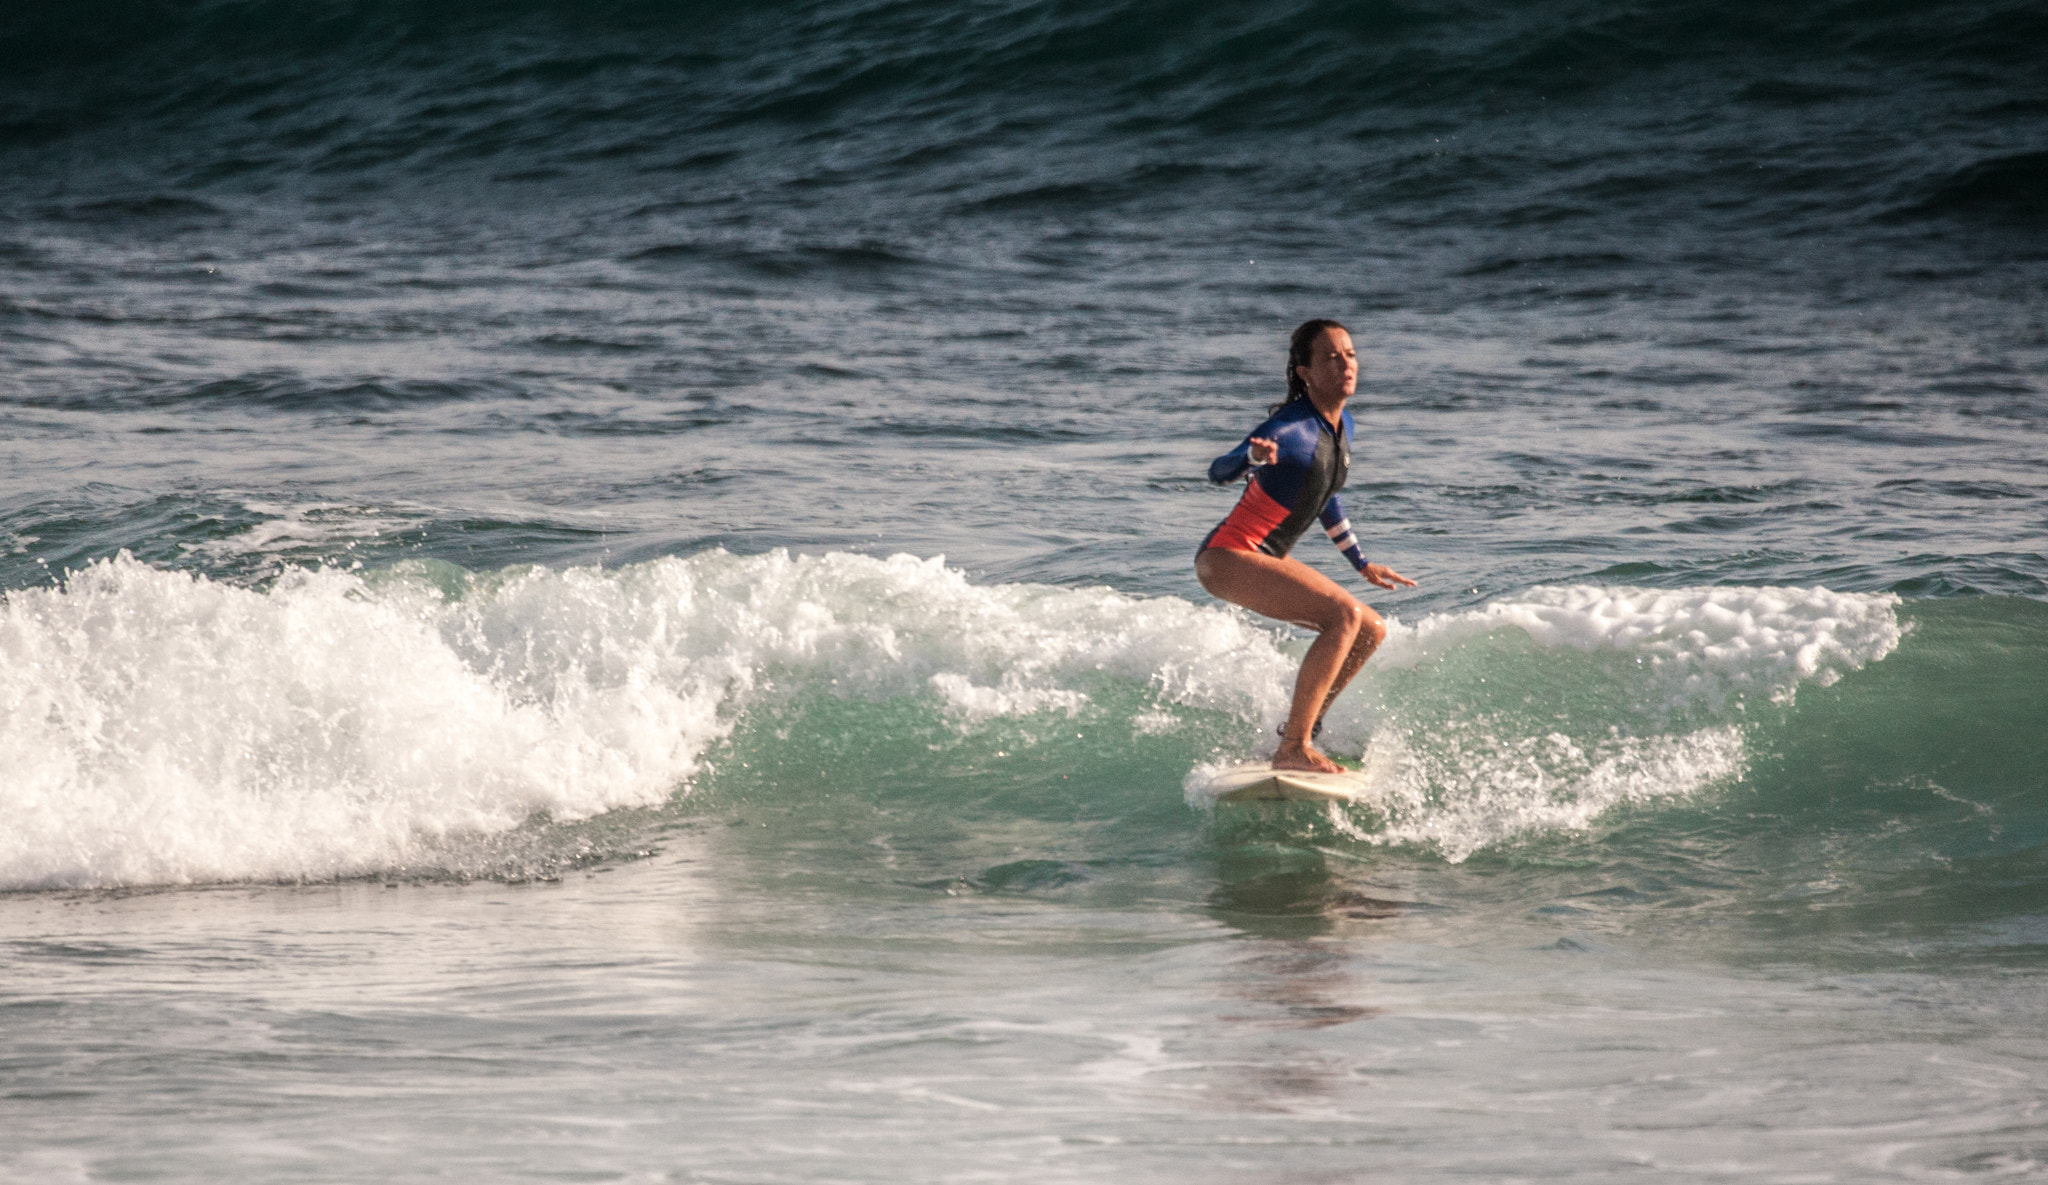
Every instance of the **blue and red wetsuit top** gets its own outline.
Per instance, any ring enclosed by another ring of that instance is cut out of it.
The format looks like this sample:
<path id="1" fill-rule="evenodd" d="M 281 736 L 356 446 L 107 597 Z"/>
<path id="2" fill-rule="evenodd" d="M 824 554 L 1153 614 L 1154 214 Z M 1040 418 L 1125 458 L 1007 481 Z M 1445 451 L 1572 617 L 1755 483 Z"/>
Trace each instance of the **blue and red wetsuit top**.
<path id="1" fill-rule="evenodd" d="M 1211 462 L 1209 480 L 1221 484 L 1236 480 L 1249 469 L 1253 475 L 1235 508 L 1207 537 L 1201 546 L 1286 556 L 1312 519 L 1319 519 L 1328 537 L 1361 573 L 1368 563 L 1352 532 L 1337 494 L 1347 481 L 1353 422 L 1348 410 L 1340 414 L 1341 436 L 1317 410 L 1305 396 L 1283 406 L 1231 451 Z M 1274 462 L 1254 467 L 1249 460 L 1250 437 L 1270 438 L 1278 447 Z"/>

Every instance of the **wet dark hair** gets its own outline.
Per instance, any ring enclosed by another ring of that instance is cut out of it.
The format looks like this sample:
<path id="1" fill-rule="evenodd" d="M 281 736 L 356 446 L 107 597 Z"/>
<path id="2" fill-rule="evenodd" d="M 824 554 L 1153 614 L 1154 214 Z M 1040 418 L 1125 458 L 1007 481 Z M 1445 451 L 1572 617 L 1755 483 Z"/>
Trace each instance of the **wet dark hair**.
<path id="1" fill-rule="evenodd" d="M 1311 364 L 1313 344 L 1327 330 L 1336 329 L 1348 332 L 1348 327 L 1333 319 L 1317 318 L 1303 322 L 1292 334 L 1287 364 L 1287 398 L 1280 403 L 1272 406 L 1271 411 L 1276 411 L 1288 404 L 1307 397 L 1307 389 L 1296 368 Z"/>

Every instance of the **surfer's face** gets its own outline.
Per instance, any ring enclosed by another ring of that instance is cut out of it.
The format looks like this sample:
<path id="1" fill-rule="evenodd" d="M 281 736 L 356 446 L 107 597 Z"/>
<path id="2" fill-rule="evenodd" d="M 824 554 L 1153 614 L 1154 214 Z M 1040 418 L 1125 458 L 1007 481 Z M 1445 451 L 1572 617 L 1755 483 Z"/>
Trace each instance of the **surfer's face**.
<path id="1" fill-rule="evenodd" d="M 1355 391 L 1358 371 L 1355 351 L 1349 333 L 1340 328 L 1329 328 L 1320 333 L 1311 348 L 1308 363 L 1296 368 L 1312 397 L 1324 402 L 1350 397 Z"/>

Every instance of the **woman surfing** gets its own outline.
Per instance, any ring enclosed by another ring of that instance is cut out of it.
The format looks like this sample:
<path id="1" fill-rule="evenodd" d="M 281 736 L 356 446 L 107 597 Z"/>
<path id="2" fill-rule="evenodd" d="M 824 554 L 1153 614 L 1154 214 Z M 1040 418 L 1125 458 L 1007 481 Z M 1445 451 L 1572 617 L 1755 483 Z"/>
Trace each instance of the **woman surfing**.
<path id="1" fill-rule="evenodd" d="M 1261 614 L 1318 632 L 1303 661 L 1272 768 L 1340 772 L 1342 768 L 1310 744 L 1324 713 L 1385 637 L 1387 628 L 1379 615 L 1326 576 L 1287 554 L 1311 521 L 1319 519 L 1330 539 L 1368 582 L 1388 590 L 1417 583 L 1364 557 L 1336 496 L 1347 480 L 1354 421 L 1344 407 L 1357 387 L 1357 360 L 1348 329 L 1332 319 L 1313 319 L 1300 326 L 1292 335 L 1287 368 L 1288 398 L 1236 448 L 1212 462 L 1208 477 L 1220 484 L 1251 474 L 1237 507 L 1205 539 L 1194 562 L 1198 579 L 1208 593 Z"/>

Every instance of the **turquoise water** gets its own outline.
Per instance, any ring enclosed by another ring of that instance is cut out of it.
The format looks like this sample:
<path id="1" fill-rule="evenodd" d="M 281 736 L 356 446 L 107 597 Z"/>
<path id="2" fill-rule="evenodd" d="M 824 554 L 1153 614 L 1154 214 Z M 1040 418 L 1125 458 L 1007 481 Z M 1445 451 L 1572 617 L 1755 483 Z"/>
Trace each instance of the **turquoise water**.
<path id="1" fill-rule="evenodd" d="M 0 889 L 0 1178 L 28 1181 L 674 1181 L 1929 1180 L 2038 1174 L 2048 865 L 2048 472 L 2037 11 L 2023 4 L 1778 10 L 1572 7 L 785 4 L 752 9 L 336 4 L 314 14 L 257 0 L 0 20 Z M 1305 637 L 1213 602 L 1192 580 L 1192 548 L 1235 497 L 1201 476 L 1274 399 L 1287 330 L 1317 314 L 1344 318 L 1361 346 L 1360 437 L 1346 501 L 1367 550 L 1422 584 L 1373 598 L 1393 634 L 1329 719 L 1329 748 L 1364 765 L 1375 791 L 1353 808 L 1209 805 L 1205 773 L 1270 747 Z"/>

